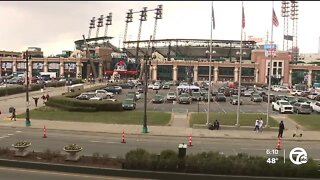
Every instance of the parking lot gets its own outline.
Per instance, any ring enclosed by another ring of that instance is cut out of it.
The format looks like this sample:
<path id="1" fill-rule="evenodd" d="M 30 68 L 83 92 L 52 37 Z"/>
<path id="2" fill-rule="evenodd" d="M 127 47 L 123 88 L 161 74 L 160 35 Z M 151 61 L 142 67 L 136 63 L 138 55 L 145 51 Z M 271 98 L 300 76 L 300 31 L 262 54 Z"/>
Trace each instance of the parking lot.
<path id="1" fill-rule="evenodd" d="M 156 95 L 156 91 L 148 88 L 147 106 L 147 110 L 152 111 L 158 111 L 169 112 L 173 111 L 192 112 L 206 112 L 208 108 L 207 102 L 201 101 L 194 101 L 190 104 L 182 104 L 174 103 L 171 101 L 166 101 L 160 104 L 154 104 L 151 99 Z M 240 107 L 240 113 L 267 113 L 267 102 L 251 102 L 250 97 L 246 97 L 240 96 L 244 103 Z M 215 102 L 217 101 L 210 102 L 210 112 L 218 112 L 222 113 L 233 112 L 237 112 L 237 105 L 230 104 L 230 97 L 227 97 L 226 102 Z M 116 99 L 121 102 L 125 99 L 127 92 L 134 91 L 138 90 L 134 88 L 132 89 L 123 89 L 121 94 L 115 96 Z M 176 92 L 176 86 L 171 86 L 170 89 L 161 89 L 157 92 L 165 98 L 168 92 L 172 91 Z M 139 111 L 143 111 L 144 107 L 144 94 L 142 94 L 141 99 L 137 101 L 136 110 Z M 214 84 L 212 88 L 216 92 L 223 84 Z M 288 93 L 271 91 L 271 94 L 280 95 L 288 95 Z M 270 102 L 270 114 L 278 114 L 278 112 L 272 111 L 271 104 Z"/>

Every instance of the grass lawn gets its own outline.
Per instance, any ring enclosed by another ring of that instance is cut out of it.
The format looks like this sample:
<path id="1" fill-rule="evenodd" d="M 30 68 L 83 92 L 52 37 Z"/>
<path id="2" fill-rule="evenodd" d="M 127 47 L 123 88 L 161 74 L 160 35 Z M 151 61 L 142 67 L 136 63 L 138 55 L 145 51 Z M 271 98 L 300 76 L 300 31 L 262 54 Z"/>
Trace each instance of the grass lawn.
<path id="1" fill-rule="evenodd" d="M 220 123 L 220 125 L 229 125 L 234 126 L 236 123 L 237 114 L 235 113 L 210 113 L 210 122 L 212 122 L 212 123 L 217 119 Z M 266 124 L 266 115 L 262 114 L 254 113 L 240 113 L 239 124 L 242 126 L 250 126 L 254 127 L 255 123 L 255 121 L 258 117 L 263 119 L 264 124 Z M 206 113 L 193 113 L 190 119 L 190 127 L 192 127 L 194 123 L 195 124 L 204 124 L 206 123 L 207 115 Z M 276 120 L 269 116 L 269 125 L 272 127 L 276 127 L 278 126 L 278 122 Z"/>
<path id="2" fill-rule="evenodd" d="M 30 119 L 49 120 L 65 121 L 84 122 L 96 122 L 110 124 L 127 124 L 140 125 L 143 123 L 144 111 L 133 111 L 111 112 L 70 112 L 51 108 L 45 107 L 40 107 L 42 108 L 31 110 L 30 113 Z M 171 113 L 159 112 L 147 112 L 147 125 L 167 125 L 171 118 Z M 25 118 L 25 113 L 17 115 L 17 118 Z"/>
<path id="3" fill-rule="evenodd" d="M 289 117 L 290 118 L 307 129 L 308 130 L 313 130 L 320 131 L 320 115 L 316 114 L 304 115 L 306 114 L 290 114 Z"/>

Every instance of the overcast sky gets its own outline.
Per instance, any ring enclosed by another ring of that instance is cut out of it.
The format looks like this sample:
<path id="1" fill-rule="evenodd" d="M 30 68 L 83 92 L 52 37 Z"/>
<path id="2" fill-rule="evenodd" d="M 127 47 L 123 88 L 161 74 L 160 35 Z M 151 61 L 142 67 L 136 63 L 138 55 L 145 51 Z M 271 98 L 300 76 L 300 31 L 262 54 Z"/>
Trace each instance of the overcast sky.
<path id="1" fill-rule="evenodd" d="M 32 46 L 41 47 L 45 56 L 59 53 L 63 50 L 75 50 L 74 41 L 82 38 L 82 34 L 88 35 L 90 18 L 102 15 L 106 15 L 111 12 L 113 13 L 113 24 L 109 27 L 108 36 L 116 37 L 111 41 L 117 46 L 121 42 L 124 33 L 126 12 L 131 8 L 135 11 L 139 11 L 144 7 L 151 9 L 156 8 L 158 4 L 163 4 L 163 19 L 158 21 L 158 25 L 156 39 L 171 38 L 210 39 L 211 1 L 188 1 L 184 2 L 160 1 L 104 1 L 88 2 L 84 1 L 76 2 L 65 2 L 61 1 L 53 2 L 16 2 L 1 2 L 0 4 L 0 16 L 1 20 L 0 37 L 0 50 L 17 51 L 21 51 Z M 320 26 L 317 19 L 320 15 L 320 2 L 314 1 L 299 1 L 298 40 L 298 44 L 301 53 L 314 53 L 318 52 L 318 48 L 320 32 Z M 216 28 L 213 32 L 213 39 L 223 39 L 240 40 L 241 22 L 241 1 L 213 1 Z M 244 1 L 244 7 L 246 24 L 245 31 L 247 36 L 263 37 L 265 40 L 268 29 L 270 41 L 271 27 L 272 1 L 262 1 L 256 2 Z M 280 50 L 282 50 L 283 25 L 283 19 L 281 16 L 281 1 L 275 1 L 274 4 L 275 11 L 279 21 L 279 26 L 274 28 L 274 34 L 273 39 L 278 45 Z M 154 22 L 154 11 L 148 13 L 147 21 L 143 22 L 142 29 L 141 39 L 146 39 L 153 34 Z M 139 14 L 134 14 L 133 19 L 133 23 L 129 23 L 127 40 L 136 40 L 139 26 Z M 96 36 L 96 28 L 91 32 L 91 37 Z M 104 32 L 104 26 L 100 31 L 99 35 L 102 36 Z M 289 35 L 292 28 L 290 19 L 289 30 Z"/>

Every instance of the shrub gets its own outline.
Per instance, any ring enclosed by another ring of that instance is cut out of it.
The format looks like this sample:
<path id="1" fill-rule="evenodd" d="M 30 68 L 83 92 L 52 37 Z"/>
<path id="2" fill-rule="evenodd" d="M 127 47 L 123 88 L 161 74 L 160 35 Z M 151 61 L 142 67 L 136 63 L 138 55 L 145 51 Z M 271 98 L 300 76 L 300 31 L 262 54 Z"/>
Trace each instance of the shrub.
<path id="1" fill-rule="evenodd" d="M 164 170 L 173 171 L 177 169 L 179 161 L 178 156 L 178 155 L 175 151 L 171 150 L 165 150 L 161 152 L 158 164 L 158 169 L 160 170 Z"/>
<path id="2" fill-rule="evenodd" d="M 124 168 L 137 169 L 149 169 L 150 167 L 150 155 L 146 150 L 142 149 L 135 149 L 137 150 L 132 150 L 127 153 L 125 157 Z"/>
<path id="3" fill-rule="evenodd" d="M 0 96 L 11 95 L 15 94 L 22 93 L 26 92 L 26 86 L 22 85 L 18 85 L 16 86 L 7 86 L 9 87 L 5 88 L 6 87 L 0 88 Z M 42 87 L 43 89 L 42 85 L 38 84 L 31 84 L 30 87 L 29 91 L 36 91 L 41 89 Z"/>
<path id="4" fill-rule="evenodd" d="M 46 87 L 60 87 L 65 86 L 66 82 L 62 81 L 52 81 L 47 83 L 46 82 Z"/>

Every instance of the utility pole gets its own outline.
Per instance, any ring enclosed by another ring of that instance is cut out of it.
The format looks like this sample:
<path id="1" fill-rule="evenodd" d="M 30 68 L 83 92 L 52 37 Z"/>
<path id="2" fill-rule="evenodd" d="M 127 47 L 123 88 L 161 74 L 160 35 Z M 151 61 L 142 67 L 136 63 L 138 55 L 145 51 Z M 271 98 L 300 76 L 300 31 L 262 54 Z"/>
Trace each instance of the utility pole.
<path id="1" fill-rule="evenodd" d="M 29 59 L 28 50 L 27 50 L 24 55 L 23 59 L 26 59 L 26 66 L 27 64 L 26 73 L 26 78 L 27 76 L 26 81 L 26 122 L 25 122 L 27 127 L 30 126 L 31 126 L 30 116 L 29 111 L 29 72 L 28 65 Z"/>
<path id="2" fill-rule="evenodd" d="M 144 119 L 142 133 L 148 133 L 147 122 L 147 94 L 148 86 L 147 88 L 148 84 L 148 76 L 147 63 L 149 59 L 149 53 L 150 45 L 152 37 L 151 35 L 148 43 L 148 46 L 145 58 L 145 62 L 144 75 L 145 79 L 144 77 Z"/>

